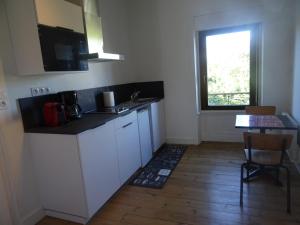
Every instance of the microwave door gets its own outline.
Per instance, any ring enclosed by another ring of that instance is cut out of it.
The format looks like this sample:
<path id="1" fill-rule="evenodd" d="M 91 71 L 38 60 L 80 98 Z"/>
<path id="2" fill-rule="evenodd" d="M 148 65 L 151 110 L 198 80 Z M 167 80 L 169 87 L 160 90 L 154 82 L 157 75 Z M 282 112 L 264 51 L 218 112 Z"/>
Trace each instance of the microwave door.
<path id="1" fill-rule="evenodd" d="M 73 69 L 74 71 L 81 70 L 86 70 L 87 66 L 87 62 L 86 60 L 82 60 L 80 57 L 82 53 L 86 53 L 88 51 L 86 45 L 85 37 L 84 34 L 82 34 L 70 31 L 66 31 L 63 35 L 63 36 L 58 39 L 55 45 L 55 54 L 59 69 L 60 68 L 72 71 Z M 62 35 L 63 31 L 61 34 Z"/>
<path id="2" fill-rule="evenodd" d="M 87 60 L 83 60 L 80 58 L 81 52 L 87 52 L 87 47 L 84 34 L 77 33 L 67 29 L 54 27 L 50 27 L 39 25 L 39 32 L 43 58 L 45 71 L 78 71 L 87 70 L 88 68 Z"/>
<path id="3" fill-rule="evenodd" d="M 75 57 L 76 51 L 73 50 L 74 46 L 71 45 L 67 43 L 62 43 L 58 42 L 54 44 L 55 60 L 57 64 L 57 69 L 62 70 L 67 70 L 71 71 L 72 70 L 76 70 L 76 66 Z"/>

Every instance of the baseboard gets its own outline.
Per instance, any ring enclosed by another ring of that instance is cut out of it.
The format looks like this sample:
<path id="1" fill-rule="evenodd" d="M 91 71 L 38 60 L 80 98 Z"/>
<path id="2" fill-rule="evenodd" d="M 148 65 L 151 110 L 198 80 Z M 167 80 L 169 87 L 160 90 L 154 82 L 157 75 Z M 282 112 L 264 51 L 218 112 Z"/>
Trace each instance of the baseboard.
<path id="1" fill-rule="evenodd" d="M 81 224 L 85 224 L 89 221 L 85 218 L 81 217 L 67 214 L 63 213 L 50 210 L 46 210 L 46 215 L 50 216 L 51 217 L 58 218 L 64 220 L 73 222 Z"/>
<path id="2" fill-rule="evenodd" d="M 166 143 L 171 144 L 180 144 L 193 145 L 197 145 L 199 144 L 198 141 L 193 138 L 176 138 L 168 137 L 170 138 L 166 138 Z"/>
<path id="3" fill-rule="evenodd" d="M 170 137 L 166 138 L 166 143 L 173 144 L 182 144 L 193 145 L 197 145 L 201 143 L 202 140 L 203 141 L 222 142 L 242 142 L 242 136 L 238 134 L 238 135 L 235 133 L 231 133 L 227 134 L 225 133 L 223 134 L 216 134 L 212 136 L 201 137 L 201 141 L 200 141 L 197 140 L 193 138 L 176 138 Z"/>
<path id="4" fill-rule="evenodd" d="M 22 219 L 22 225 L 33 225 L 37 224 L 40 220 L 44 218 L 46 214 L 45 213 L 43 209 L 42 208 L 38 208 L 34 210 L 29 214 Z"/>
<path id="5" fill-rule="evenodd" d="M 207 135 L 202 137 L 201 140 L 201 141 L 205 141 L 226 142 L 242 142 L 242 135 L 239 133 L 229 132 L 225 133 L 225 132 L 220 133 L 216 133 L 212 135 Z"/>

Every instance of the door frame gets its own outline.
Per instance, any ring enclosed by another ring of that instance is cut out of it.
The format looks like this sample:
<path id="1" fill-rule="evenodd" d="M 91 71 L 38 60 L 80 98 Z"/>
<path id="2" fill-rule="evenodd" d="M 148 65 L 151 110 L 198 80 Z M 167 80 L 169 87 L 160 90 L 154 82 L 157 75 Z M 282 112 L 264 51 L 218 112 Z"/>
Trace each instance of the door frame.
<path id="1" fill-rule="evenodd" d="M 5 193 L 1 193 L 6 199 L 7 203 L 7 207 L 3 208 L 4 212 L 5 210 L 4 215 L 7 214 L 7 217 L 9 221 L 10 221 L 8 225 L 21 225 L 21 219 L 17 202 L 17 198 L 13 190 L 12 182 L 9 175 L 8 159 L 7 155 L 5 151 L 6 147 L 7 147 L 5 141 L 3 129 L 3 124 L 0 123 L 0 177 L 3 182 L 3 192 Z M 0 60 L 0 88 L 4 90 L 6 89 L 5 81 L 4 76 L 4 71 L 1 57 Z M 1 118 L 5 119 L 6 115 L 6 110 L 1 112 L 4 114 Z"/>
<path id="2" fill-rule="evenodd" d="M 1 207 L 0 208 L 0 215 L 4 215 L 5 219 L 5 223 L 9 225 L 13 225 L 12 210 L 12 208 L 10 202 L 9 189 L 8 191 L 9 182 L 8 184 L 6 165 L 3 148 L 2 140 L 2 136 L 0 132 L 0 179 L 1 183 L 0 184 L 2 187 L 0 189 L 1 193 L 0 194 L 4 200 L 4 204 L 0 204 L 3 206 Z M 2 183 L 3 181 L 3 184 L 1 184 Z M 1 133 L 1 129 L 0 131 Z"/>
<path id="3" fill-rule="evenodd" d="M 2 180 L 4 184 L 3 185 L 4 192 L 3 194 L 7 201 L 7 209 L 5 213 L 7 214 L 8 221 L 11 223 L 7 225 L 20 225 L 22 224 L 20 215 L 17 203 L 16 196 L 12 190 L 12 185 L 11 181 L 9 177 L 7 162 L 7 158 L 4 149 L 4 140 L 2 130 L 0 126 L 0 172 L 1 180 Z"/>

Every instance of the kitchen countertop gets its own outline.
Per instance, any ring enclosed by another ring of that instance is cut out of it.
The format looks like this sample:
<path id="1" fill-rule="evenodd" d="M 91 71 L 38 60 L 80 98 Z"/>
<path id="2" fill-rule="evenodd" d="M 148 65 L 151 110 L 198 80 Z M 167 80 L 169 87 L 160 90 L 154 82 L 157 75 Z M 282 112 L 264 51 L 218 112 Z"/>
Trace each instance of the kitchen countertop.
<path id="1" fill-rule="evenodd" d="M 118 114 L 95 113 L 90 113 L 92 114 L 87 113 L 83 114 L 81 119 L 76 120 L 72 121 L 60 126 L 56 127 L 42 127 L 30 128 L 25 130 L 25 133 L 35 133 L 52 134 L 56 134 L 75 135 L 83 132 L 90 129 L 93 129 L 100 126 L 105 124 L 105 123 L 117 118 L 128 114 L 133 111 L 135 111 L 148 106 L 152 103 L 160 100 L 160 98 L 154 98 L 154 99 L 144 102 L 141 103 L 135 107 L 125 112 Z"/>

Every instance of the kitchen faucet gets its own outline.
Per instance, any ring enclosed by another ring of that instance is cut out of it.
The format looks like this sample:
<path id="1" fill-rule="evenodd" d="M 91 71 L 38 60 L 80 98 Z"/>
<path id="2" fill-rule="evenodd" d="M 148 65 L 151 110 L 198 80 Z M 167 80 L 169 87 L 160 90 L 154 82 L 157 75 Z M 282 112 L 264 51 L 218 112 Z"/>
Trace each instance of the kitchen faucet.
<path id="1" fill-rule="evenodd" d="M 132 102 L 136 101 L 138 99 L 138 95 L 139 95 L 141 91 L 136 91 L 132 93 L 130 97 Z"/>

